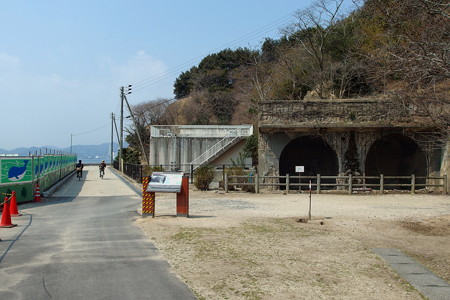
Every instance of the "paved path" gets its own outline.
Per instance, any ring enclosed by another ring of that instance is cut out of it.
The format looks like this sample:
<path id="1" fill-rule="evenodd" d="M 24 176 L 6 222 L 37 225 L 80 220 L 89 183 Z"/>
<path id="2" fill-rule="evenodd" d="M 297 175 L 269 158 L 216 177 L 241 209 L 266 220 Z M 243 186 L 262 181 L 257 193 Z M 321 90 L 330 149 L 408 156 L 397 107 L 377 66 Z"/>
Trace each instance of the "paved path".
<path id="1" fill-rule="evenodd" d="M 13 218 L 16 228 L 0 228 L 0 299 L 122 299 L 197 299 L 187 286 L 172 272 L 169 264 L 159 255 L 158 251 L 134 222 L 139 217 L 136 212 L 141 200 L 134 190 L 107 168 L 104 180 L 99 178 L 97 167 L 85 167 L 83 180 L 79 181 L 73 176 L 49 198 L 43 198 L 43 202 L 19 205 L 19 211 L 24 215 Z"/>
<path id="2" fill-rule="evenodd" d="M 400 275 L 430 300 L 450 300 L 450 285 L 445 281 L 440 278 L 417 262 L 400 251 L 396 249 L 388 248 L 376 248 L 372 251 L 379 255 Z"/>

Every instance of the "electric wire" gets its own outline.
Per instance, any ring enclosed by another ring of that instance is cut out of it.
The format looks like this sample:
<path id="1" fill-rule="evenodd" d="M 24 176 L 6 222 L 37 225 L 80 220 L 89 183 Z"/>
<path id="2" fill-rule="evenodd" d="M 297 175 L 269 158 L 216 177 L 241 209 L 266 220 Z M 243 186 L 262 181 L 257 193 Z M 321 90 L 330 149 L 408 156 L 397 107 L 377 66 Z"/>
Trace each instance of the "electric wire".
<path id="1" fill-rule="evenodd" d="M 245 35 L 235 40 L 225 44 L 210 51 L 205 54 L 196 57 L 178 66 L 169 69 L 168 71 L 179 68 L 182 66 L 188 65 L 194 63 L 208 55 L 222 49 L 225 49 L 249 40 L 249 38 L 258 37 L 262 36 L 259 34 L 269 32 L 277 28 L 288 20 L 294 15 L 290 14 L 283 17 L 263 27 Z M 133 87 L 138 87 L 141 85 L 145 85 L 148 81 L 152 81 L 153 77 L 143 80 L 134 84 L 133 83 Z M 269 26 L 268 30 L 264 29 Z"/>
<path id="2" fill-rule="evenodd" d="M 110 126 L 110 122 L 109 122 L 105 124 L 100 127 L 97 128 L 92 130 L 80 133 L 72 134 L 72 136 L 77 136 L 86 134 L 94 132 L 104 128 L 104 127 L 109 126 Z"/>
<path id="3" fill-rule="evenodd" d="M 221 50 L 238 46 L 244 42 L 249 42 L 257 38 L 260 38 L 267 33 L 286 25 L 291 21 L 294 15 L 295 14 L 291 13 L 268 24 L 260 28 L 241 37 L 212 50 L 205 54 L 199 56 L 177 66 L 170 68 L 165 72 L 159 74 L 143 80 L 136 83 L 132 84 L 133 88 L 133 92 L 136 92 L 146 88 L 151 85 L 155 83 L 159 82 L 172 76 L 176 73 L 180 72 L 180 70 L 185 69 L 187 66 L 195 64 L 200 61 L 206 56 Z"/>
<path id="4" fill-rule="evenodd" d="M 140 82 L 136 84 L 133 84 L 133 90 L 138 91 L 147 87 L 155 83 L 163 80 L 168 78 L 186 68 L 201 61 L 205 57 L 210 54 L 228 48 L 233 48 L 234 45 L 239 45 L 238 41 L 246 41 L 243 39 L 239 40 L 235 40 L 237 41 L 233 44 L 227 44 L 222 47 L 214 49 L 206 54 L 202 55 L 182 64 L 169 69 L 165 72 L 154 76 L 146 80 Z M 270 31 L 274 29 L 271 27 Z M 265 31 L 266 34 L 269 31 Z M 246 40 L 249 41 L 251 40 Z"/>

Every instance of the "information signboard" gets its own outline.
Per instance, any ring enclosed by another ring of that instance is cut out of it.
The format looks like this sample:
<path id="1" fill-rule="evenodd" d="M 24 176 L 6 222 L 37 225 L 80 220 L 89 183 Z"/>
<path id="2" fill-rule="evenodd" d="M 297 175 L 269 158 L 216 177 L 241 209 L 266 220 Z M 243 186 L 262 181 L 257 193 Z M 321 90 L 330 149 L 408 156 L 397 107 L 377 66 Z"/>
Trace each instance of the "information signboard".
<path id="1" fill-rule="evenodd" d="M 295 172 L 300 173 L 304 172 L 304 166 L 295 166 Z"/>
<path id="2" fill-rule="evenodd" d="M 150 178 L 150 181 L 146 191 L 151 192 L 159 192 L 176 193 L 180 193 L 181 189 L 183 173 L 181 172 L 153 172 Z"/>

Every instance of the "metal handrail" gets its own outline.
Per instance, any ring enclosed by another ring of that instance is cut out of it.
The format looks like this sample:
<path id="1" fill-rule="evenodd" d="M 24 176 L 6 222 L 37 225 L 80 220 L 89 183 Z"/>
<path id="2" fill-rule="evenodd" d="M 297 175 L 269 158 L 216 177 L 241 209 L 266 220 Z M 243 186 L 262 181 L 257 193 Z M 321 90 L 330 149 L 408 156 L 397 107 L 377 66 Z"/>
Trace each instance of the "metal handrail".
<path id="1" fill-rule="evenodd" d="M 224 149 L 236 140 L 242 137 L 239 133 L 241 129 L 242 128 L 237 128 L 229 133 L 221 140 L 208 149 L 203 153 L 191 162 L 191 165 L 194 165 L 194 169 L 195 169 L 202 165 L 210 159 L 215 155 Z M 232 139 L 227 142 L 225 141 L 229 139 L 231 138 Z"/>

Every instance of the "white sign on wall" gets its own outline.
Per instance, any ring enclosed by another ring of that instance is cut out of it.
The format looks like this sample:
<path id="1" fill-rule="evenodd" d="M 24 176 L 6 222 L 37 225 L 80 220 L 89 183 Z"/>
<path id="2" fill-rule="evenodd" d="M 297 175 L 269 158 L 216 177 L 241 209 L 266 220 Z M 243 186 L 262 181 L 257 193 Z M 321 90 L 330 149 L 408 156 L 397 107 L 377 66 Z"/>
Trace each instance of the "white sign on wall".
<path id="1" fill-rule="evenodd" d="M 304 172 L 304 166 L 295 166 L 295 172 L 300 173 Z"/>

